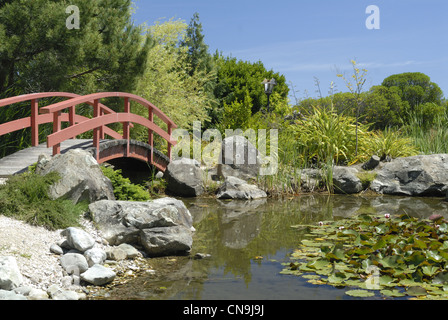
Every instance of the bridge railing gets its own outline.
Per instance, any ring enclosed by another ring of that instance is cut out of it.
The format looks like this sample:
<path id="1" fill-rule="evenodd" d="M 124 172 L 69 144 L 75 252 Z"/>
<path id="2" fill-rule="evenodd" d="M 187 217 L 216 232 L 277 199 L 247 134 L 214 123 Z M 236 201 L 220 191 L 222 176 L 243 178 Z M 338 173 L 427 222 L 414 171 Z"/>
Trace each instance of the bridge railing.
<path id="1" fill-rule="evenodd" d="M 154 132 L 167 141 L 167 155 L 170 159 L 172 147 L 178 142 L 171 140 L 172 130 L 178 126 L 160 110 L 148 101 L 134 94 L 118 92 L 95 93 L 83 96 L 65 92 L 48 92 L 46 93 L 36 93 L 23 95 L 0 100 L 0 107 L 8 106 L 13 104 L 30 101 L 31 113 L 30 117 L 19 119 L 6 123 L 0 124 L 0 136 L 26 128 L 31 128 L 31 144 L 36 147 L 39 143 L 39 125 L 46 123 L 53 123 L 53 133 L 47 136 L 47 147 L 53 147 L 53 155 L 60 153 L 60 143 L 89 131 L 93 129 L 93 144 L 97 149 L 97 158 L 99 154 L 99 142 L 107 135 L 115 139 L 128 139 L 127 153 L 129 154 L 130 129 L 135 122 L 148 128 L 148 143 L 153 151 L 154 143 Z M 124 113 L 118 113 L 99 102 L 102 98 L 119 97 L 124 99 Z M 87 104 L 93 107 L 93 118 L 89 118 L 76 114 L 76 105 Z M 131 113 L 131 99 L 148 109 L 148 118 Z M 69 98 L 67 100 L 39 108 L 38 100 L 51 97 Z M 113 123 L 123 123 L 123 135 L 106 126 Z M 154 115 L 167 124 L 167 132 L 154 123 Z M 62 122 L 69 122 L 69 127 L 62 129 Z M 153 162 L 153 153 L 151 152 L 150 161 Z"/>
<path id="2" fill-rule="evenodd" d="M 105 92 L 86 95 L 77 97 L 47 106 L 40 109 L 42 113 L 52 115 L 53 121 L 53 133 L 47 137 L 47 147 L 53 147 L 53 154 L 60 154 L 60 143 L 83 133 L 93 130 L 93 145 L 97 150 L 97 158 L 99 154 L 99 144 L 104 135 L 110 133 L 107 124 L 118 123 L 123 123 L 123 135 L 119 138 L 130 140 L 130 126 L 135 123 L 145 126 L 148 130 L 148 143 L 153 151 L 154 143 L 154 133 L 158 134 L 162 138 L 167 141 L 167 157 L 171 158 L 172 147 L 176 144 L 176 140 L 171 140 L 172 130 L 178 126 L 160 110 L 151 103 L 143 98 L 133 94 L 120 92 Z M 73 110 L 77 105 L 89 102 L 93 102 L 93 118 L 84 120 L 74 124 L 64 129 L 61 129 L 61 121 L 63 121 L 63 116 L 62 111 L 66 109 Z M 120 97 L 124 99 L 124 112 L 120 113 L 114 112 L 111 113 L 99 103 L 102 98 Z M 132 113 L 130 104 L 131 100 L 136 102 L 148 109 L 148 119 Z M 167 124 L 167 132 L 154 123 L 154 115 Z M 151 163 L 153 160 L 153 155 L 151 151 Z M 128 142 L 127 153 L 129 153 L 129 144 Z"/>
<path id="3" fill-rule="evenodd" d="M 44 93 L 38 93 L 28 94 L 7 98 L 0 100 L 0 107 L 3 107 L 19 103 L 30 101 L 31 112 L 31 116 L 0 124 L 0 136 L 27 128 L 31 128 L 31 145 L 36 147 L 39 143 L 39 125 L 53 122 L 53 119 L 50 114 L 39 114 L 39 99 L 59 97 L 60 98 L 73 98 L 80 97 L 80 95 L 64 92 L 48 92 Z M 87 120 L 88 118 L 77 114 L 74 107 L 69 109 L 69 113 L 61 114 L 61 122 L 68 122 L 73 125 L 79 122 Z M 120 139 L 121 135 L 117 132 L 109 128 L 105 130 L 108 135 L 116 139 Z M 110 114 L 115 112 L 106 106 L 101 104 L 100 106 L 104 113 Z M 93 106 L 93 101 L 89 101 L 85 103 Z"/>

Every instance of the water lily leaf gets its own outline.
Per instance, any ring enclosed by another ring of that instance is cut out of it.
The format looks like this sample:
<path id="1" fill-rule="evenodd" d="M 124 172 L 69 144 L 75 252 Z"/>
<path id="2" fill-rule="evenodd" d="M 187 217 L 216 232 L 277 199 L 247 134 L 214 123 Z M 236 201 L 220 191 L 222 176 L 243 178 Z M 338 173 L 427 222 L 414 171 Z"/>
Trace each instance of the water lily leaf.
<path id="1" fill-rule="evenodd" d="M 443 223 L 441 225 L 440 223 L 438 230 L 440 231 L 438 232 L 447 233 L 448 231 L 448 225 L 447 223 Z"/>
<path id="2" fill-rule="evenodd" d="M 323 244 L 321 243 L 320 243 L 313 241 L 305 239 L 301 241 L 302 244 L 306 246 L 315 247 L 319 247 Z"/>
<path id="3" fill-rule="evenodd" d="M 432 266 L 423 266 L 422 269 L 423 274 L 428 275 L 426 276 L 431 276 L 431 277 L 436 274 L 439 269 L 438 267 Z"/>
<path id="4" fill-rule="evenodd" d="M 345 292 L 347 295 L 355 297 L 371 297 L 375 295 L 375 293 L 370 291 L 364 290 L 349 290 Z"/>
<path id="5" fill-rule="evenodd" d="M 332 274 L 327 278 L 327 281 L 332 284 L 340 284 L 347 278 L 345 274 L 341 272 L 337 272 Z"/>
<path id="6" fill-rule="evenodd" d="M 383 289 L 385 290 L 381 290 L 380 293 L 386 296 L 393 297 L 402 297 L 406 295 L 405 293 L 401 292 L 397 289 Z"/>
<path id="7" fill-rule="evenodd" d="M 328 260 L 320 259 L 318 260 L 314 260 L 307 264 L 307 267 L 313 269 L 319 269 L 317 270 L 323 269 L 328 267 L 330 263 Z"/>
<path id="8" fill-rule="evenodd" d="M 349 229 L 345 229 L 347 230 L 343 230 L 342 233 L 343 235 L 347 235 L 352 236 L 356 238 L 359 234 L 357 231 Z"/>
<path id="9" fill-rule="evenodd" d="M 421 296 L 426 295 L 427 292 L 426 289 L 420 286 L 411 286 L 413 287 L 409 287 L 406 291 L 406 294 L 412 296 Z"/>
<path id="10" fill-rule="evenodd" d="M 419 252 L 414 252 L 405 260 L 411 264 L 415 265 L 416 266 L 420 265 L 420 264 L 426 260 L 426 256 L 423 253 Z"/>
<path id="11" fill-rule="evenodd" d="M 395 268 L 399 266 L 399 265 L 397 262 L 397 261 L 399 258 L 399 256 L 386 256 L 386 257 L 378 261 L 380 263 L 386 268 Z"/>
<path id="12" fill-rule="evenodd" d="M 436 262 L 440 262 L 443 259 L 441 255 L 436 251 L 427 251 L 426 254 L 428 259 L 430 259 Z"/>
<path id="13" fill-rule="evenodd" d="M 399 284 L 401 286 L 409 287 L 414 286 L 418 286 L 419 284 L 420 283 L 416 283 L 413 279 L 404 279 L 400 281 Z"/>
<path id="14" fill-rule="evenodd" d="M 444 241 L 442 245 L 442 246 L 439 247 L 439 250 L 448 250 L 448 241 Z"/>
<path id="15" fill-rule="evenodd" d="M 414 247 L 418 248 L 419 249 L 426 249 L 427 247 L 426 243 L 424 241 L 417 239 L 415 240 L 414 241 Z"/>
<path id="16" fill-rule="evenodd" d="M 433 279 L 433 284 L 448 284 L 448 272 L 439 272 Z"/>
<path id="17" fill-rule="evenodd" d="M 394 286 L 396 285 L 395 280 L 393 277 L 386 275 L 379 277 L 379 281 L 380 285 L 385 286 Z"/>
<path id="18" fill-rule="evenodd" d="M 367 222 L 371 222 L 373 220 L 371 215 L 364 213 L 363 213 L 357 216 L 357 218 L 358 220 Z"/>
<path id="19" fill-rule="evenodd" d="M 376 233 L 377 232 L 379 234 L 383 234 L 389 231 L 389 227 L 385 224 L 381 224 L 377 226 L 375 226 Z"/>
<path id="20" fill-rule="evenodd" d="M 385 247 L 387 244 L 387 243 L 384 237 L 382 237 L 382 238 L 378 240 L 378 242 L 374 245 L 372 249 L 375 250 L 381 249 Z"/>

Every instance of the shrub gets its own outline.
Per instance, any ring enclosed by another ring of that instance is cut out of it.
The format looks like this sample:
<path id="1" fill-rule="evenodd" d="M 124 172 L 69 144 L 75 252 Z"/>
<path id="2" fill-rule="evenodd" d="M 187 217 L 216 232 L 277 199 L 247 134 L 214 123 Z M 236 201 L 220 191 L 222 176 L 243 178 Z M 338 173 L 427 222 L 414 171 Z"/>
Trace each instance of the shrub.
<path id="1" fill-rule="evenodd" d="M 145 201 L 150 200 L 150 196 L 148 191 L 143 187 L 139 185 L 131 183 L 129 179 L 122 176 L 122 170 L 115 170 L 110 167 L 101 166 L 101 168 L 105 176 L 111 180 L 113 187 L 115 196 L 117 200 L 130 201 Z"/>
<path id="2" fill-rule="evenodd" d="M 305 161 L 320 164 L 327 164 L 333 162 L 338 164 L 343 163 L 356 162 L 360 157 L 356 155 L 356 126 L 354 118 L 336 113 L 333 108 L 327 109 L 318 107 L 314 107 L 312 112 L 305 116 L 305 118 L 297 121 L 294 127 L 296 143 L 298 150 L 303 156 Z M 367 133 L 367 126 L 363 125 L 359 125 L 358 130 L 359 151 L 363 149 L 365 137 Z"/>
<path id="3" fill-rule="evenodd" d="M 413 142 L 409 137 L 405 137 L 400 131 L 391 129 L 385 129 L 384 131 L 380 131 L 373 133 L 368 137 L 366 146 L 365 153 L 369 155 L 376 155 L 383 159 L 387 157 L 393 158 L 413 156 L 418 154 L 418 151 Z"/>
<path id="4" fill-rule="evenodd" d="M 75 204 L 70 200 L 53 200 L 48 197 L 48 190 L 50 185 L 56 182 L 60 179 L 59 174 L 55 173 L 51 173 L 45 176 L 41 176 L 33 173 L 25 173 L 25 174 L 14 176 L 7 181 L 5 185 L 0 186 L 0 214 L 21 220 L 33 225 L 42 226 L 50 230 L 64 229 L 71 226 L 79 226 L 79 217 L 87 210 L 87 203 Z"/>

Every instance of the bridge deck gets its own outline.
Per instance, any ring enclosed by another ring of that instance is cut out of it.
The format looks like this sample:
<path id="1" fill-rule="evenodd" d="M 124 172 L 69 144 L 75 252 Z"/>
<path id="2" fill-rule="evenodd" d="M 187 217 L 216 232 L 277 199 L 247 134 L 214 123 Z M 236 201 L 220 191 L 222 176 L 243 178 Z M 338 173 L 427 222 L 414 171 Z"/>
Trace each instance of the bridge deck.
<path id="1" fill-rule="evenodd" d="M 46 143 L 43 143 L 38 146 L 25 149 L 0 159 L 0 178 L 6 178 L 11 176 L 15 174 L 26 172 L 28 167 L 33 164 L 37 162 L 39 155 L 46 154 L 52 157 L 53 149 L 51 148 L 47 148 Z M 87 149 L 92 147 L 92 139 L 71 139 L 65 141 L 61 143 L 61 153 L 64 153 L 71 149 Z"/>

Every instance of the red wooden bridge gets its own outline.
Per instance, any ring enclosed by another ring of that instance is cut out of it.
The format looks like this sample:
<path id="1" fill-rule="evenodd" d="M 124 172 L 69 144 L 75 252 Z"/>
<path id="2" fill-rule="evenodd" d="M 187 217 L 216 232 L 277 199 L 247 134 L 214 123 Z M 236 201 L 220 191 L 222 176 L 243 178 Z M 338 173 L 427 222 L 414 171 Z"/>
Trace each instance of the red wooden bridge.
<path id="1" fill-rule="evenodd" d="M 9 133 L 31 127 L 31 148 L 17 152 L 0 160 L 0 178 L 22 172 L 30 165 L 36 162 L 39 154 L 48 153 L 55 155 L 65 152 L 69 149 L 78 148 L 89 149 L 98 162 L 102 163 L 117 158 L 130 157 L 145 161 L 164 172 L 171 158 L 171 149 L 177 142 L 171 139 L 172 130 L 178 126 L 153 104 L 139 96 L 133 94 L 120 92 L 111 92 L 97 93 L 81 96 L 76 94 L 63 92 L 48 92 L 28 94 L 0 100 L 0 107 L 30 101 L 31 111 L 32 116 L 0 124 L 0 137 Z M 139 124 L 147 128 L 148 132 L 148 143 L 130 139 L 130 129 L 134 123 Z M 123 99 L 124 107 L 124 112 L 117 112 L 100 103 L 101 99 L 109 98 L 118 97 Z M 53 131 L 47 138 L 46 145 L 39 145 L 39 125 L 53 122 Z M 154 148 L 154 132 L 167 142 L 167 154 L 165 155 Z M 149 116 L 146 118 L 131 112 L 131 100 L 147 108 Z M 76 113 L 76 107 L 81 104 L 87 104 L 93 107 L 93 117 L 89 118 Z M 66 98 L 66 100 L 46 106 L 39 106 L 38 100 L 51 97 Z M 75 139 L 79 135 L 93 130 L 93 139 L 87 141 Z M 122 134 L 106 126 L 114 123 L 122 123 Z M 154 121 L 154 115 L 167 124 L 167 131 L 159 127 Z M 69 123 L 66 127 L 62 128 L 62 122 Z"/>

